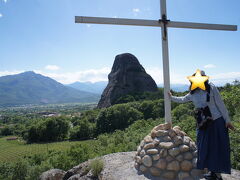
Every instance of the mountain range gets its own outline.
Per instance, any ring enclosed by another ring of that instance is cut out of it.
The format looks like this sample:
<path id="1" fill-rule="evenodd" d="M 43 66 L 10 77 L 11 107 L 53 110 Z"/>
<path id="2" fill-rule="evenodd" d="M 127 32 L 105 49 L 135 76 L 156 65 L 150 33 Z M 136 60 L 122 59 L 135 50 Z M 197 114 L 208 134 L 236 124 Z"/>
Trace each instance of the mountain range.
<path id="1" fill-rule="evenodd" d="M 98 82 L 94 82 L 96 83 L 88 82 L 75 82 L 71 84 L 68 84 L 67 86 L 83 91 L 89 92 L 97 94 L 102 94 L 103 90 L 104 90 L 108 83 L 107 81 L 102 81 Z"/>
<path id="2" fill-rule="evenodd" d="M 88 82 L 75 82 L 71 84 L 66 85 L 68 86 L 82 91 L 90 92 L 101 95 L 103 91 L 104 90 L 108 83 L 107 81 L 102 81 L 100 82 L 94 82 L 96 83 Z M 182 84 L 171 84 L 171 89 L 178 92 L 183 92 L 188 90 L 189 86 L 190 85 Z M 163 87 L 163 84 L 158 84 L 158 87 Z"/>
<path id="3" fill-rule="evenodd" d="M 31 104 L 44 104 L 67 103 L 73 103 L 80 102 L 78 103 L 96 102 L 99 100 L 100 96 L 96 94 L 75 89 L 71 87 L 62 84 L 48 77 L 44 76 L 40 74 L 37 74 L 32 71 L 21 73 L 16 75 L 12 75 L 4 76 L 0 77 L 0 106 L 11 106 Z"/>
<path id="4" fill-rule="evenodd" d="M 46 104 L 69 103 L 81 103 L 98 102 L 103 91 L 108 83 L 107 81 L 95 82 L 96 83 L 86 82 L 76 82 L 68 85 L 64 85 L 48 77 L 36 73 L 32 71 L 28 71 L 26 72 L 14 75 L 9 75 L 0 77 L 0 107 L 13 106 L 35 104 Z M 171 88 L 176 91 L 185 91 L 188 89 L 188 85 L 176 84 L 172 84 Z M 164 87 L 161 83 L 158 87 Z"/>

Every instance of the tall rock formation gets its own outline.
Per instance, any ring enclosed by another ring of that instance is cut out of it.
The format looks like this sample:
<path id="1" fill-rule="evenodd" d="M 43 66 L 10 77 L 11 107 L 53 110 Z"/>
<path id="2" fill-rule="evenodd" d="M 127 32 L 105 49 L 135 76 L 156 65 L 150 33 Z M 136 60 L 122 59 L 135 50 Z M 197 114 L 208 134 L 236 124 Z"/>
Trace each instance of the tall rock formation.
<path id="1" fill-rule="evenodd" d="M 132 93 L 141 93 L 147 91 L 148 91 L 152 92 L 157 91 L 157 86 L 155 82 L 150 75 L 148 75 L 143 67 L 139 62 L 137 58 L 133 55 L 128 53 L 124 53 L 116 56 L 115 59 L 112 69 L 109 75 L 108 76 L 109 81 L 107 86 L 104 91 L 98 104 L 98 108 L 101 108 L 108 107 L 114 104 L 115 101 L 119 98 L 125 95 Z"/>

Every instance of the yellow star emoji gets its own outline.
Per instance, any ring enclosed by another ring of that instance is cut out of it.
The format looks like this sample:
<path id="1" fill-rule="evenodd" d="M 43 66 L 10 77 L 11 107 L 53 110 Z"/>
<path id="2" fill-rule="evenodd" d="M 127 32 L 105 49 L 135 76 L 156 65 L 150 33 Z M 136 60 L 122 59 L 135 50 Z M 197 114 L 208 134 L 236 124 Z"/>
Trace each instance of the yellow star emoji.
<path id="1" fill-rule="evenodd" d="M 195 76 L 188 76 L 187 78 L 192 82 L 191 89 L 192 90 L 197 89 L 195 88 L 199 88 L 203 90 L 206 90 L 205 83 L 204 85 L 205 81 L 207 81 L 209 78 L 209 76 L 203 76 L 201 75 L 201 71 L 198 69 L 196 72 Z"/>

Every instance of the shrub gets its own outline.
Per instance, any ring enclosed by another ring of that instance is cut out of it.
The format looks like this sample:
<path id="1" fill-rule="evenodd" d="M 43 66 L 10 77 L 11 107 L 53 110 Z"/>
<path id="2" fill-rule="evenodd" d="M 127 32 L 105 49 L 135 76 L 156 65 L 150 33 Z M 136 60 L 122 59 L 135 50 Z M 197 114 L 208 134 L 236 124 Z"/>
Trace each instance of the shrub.
<path id="1" fill-rule="evenodd" d="M 181 117 L 181 116 L 186 115 L 193 116 L 194 106 L 193 108 L 192 103 L 188 103 L 186 104 L 181 104 L 172 110 L 172 113 L 173 121 L 179 121 Z"/>
<path id="2" fill-rule="evenodd" d="M 27 161 L 25 160 L 21 160 L 17 162 L 16 162 L 13 167 L 12 174 L 13 172 L 12 179 L 25 180 L 26 177 L 28 173 L 29 167 L 29 165 Z"/>
<path id="3" fill-rule="evenodd" d="M 93 160 L 90 164 L 90 168 L 91 166 L 92 173 L 94 177 L 98 177 L 98 176 L 101 172 L 103 169 L 104 165 L 103 160 L 99 159 L 97 159 Z"/>

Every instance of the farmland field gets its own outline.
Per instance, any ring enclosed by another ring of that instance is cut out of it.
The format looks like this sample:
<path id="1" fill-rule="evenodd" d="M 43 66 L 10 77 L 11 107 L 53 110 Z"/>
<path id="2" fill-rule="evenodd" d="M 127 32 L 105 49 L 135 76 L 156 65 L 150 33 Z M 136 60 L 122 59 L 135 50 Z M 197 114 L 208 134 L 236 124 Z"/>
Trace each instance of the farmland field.
<path id="1" fill-rule="evenodd" d="M 50 150 L 56 150 L 65 151 L 69 149 L 71 145 L 88 143 L 92 140 L 84 141 L 66 141 L 50 143 L 34 144 L 27 144 L 23 141 L 17 140 L 13 140 L 11 141 L 5 140 L 10 137 L 4 137 L 0 138 L 0 162 L 6 161 L 11 162 L 17 161 L 20 158 L 30 155 L 37 154 L 49 151 Z"/>

